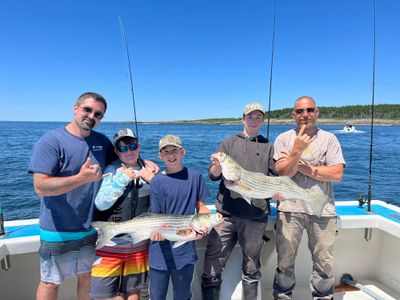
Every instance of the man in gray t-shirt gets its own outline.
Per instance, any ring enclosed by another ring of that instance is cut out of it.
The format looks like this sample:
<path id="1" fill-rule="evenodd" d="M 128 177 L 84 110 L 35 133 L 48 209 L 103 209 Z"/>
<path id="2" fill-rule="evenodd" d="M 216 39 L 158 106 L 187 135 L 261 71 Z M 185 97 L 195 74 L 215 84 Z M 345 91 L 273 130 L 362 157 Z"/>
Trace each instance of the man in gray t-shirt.
<path id="1" fill-rule="evenodd" d="M 331 200 L 324 206 L 321 217 L 314 215 L 307 202 L 300 200 L 294 201 L 279 201 L 278 206 L 278 211 L 276 229 L 276 245 L 278 256 L 278 263 L 274 280 L 274 299 L 292 299 L 292 294 L 295 284 L 295 258 L 304 230 L 306 230 L 309 238 L 309 246 L 313 262 L 313 267 L 310 281 L 313 299 L 333 299 L 334 283 L 332 268 L 333 264 L 333 247 L 336 230 L 336 215 L 332 182 L 341 180 L 345 164 L 340 145 L 336 137 L 332 134 L 316 127 L 316 123 L 319 112 L 315 102 L 311 97 L 304 96 L 296 100 L 292 116 L 297 124 L 297 128 L 284 132 L 277 137 L 274 144 L 274 158 L 276 162 L 275 166 L 279 176 L 288 176 L 301 187 L 328 195 Z"/>

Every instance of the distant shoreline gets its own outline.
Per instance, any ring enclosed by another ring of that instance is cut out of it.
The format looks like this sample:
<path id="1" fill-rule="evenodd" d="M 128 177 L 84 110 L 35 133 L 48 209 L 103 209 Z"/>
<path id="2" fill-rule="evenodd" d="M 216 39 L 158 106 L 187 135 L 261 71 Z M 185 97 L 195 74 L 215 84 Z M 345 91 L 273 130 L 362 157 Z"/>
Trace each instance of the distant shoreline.
<path id="1" fill-rule="evenodd" d="M 140 124 L 205 124 L 224 125 L 228 125 L 241 124 L 241 120 L 235 121 L 218 121 L 212 122 L 204 120 L 179 120 L 175 121 L 171 121 L 149 122 L 137 122 Z M 371 119 L 355 119 L 351 120 L 337 119 L 318 119 L 318 124 L 325 125 L 344 125 L 348 122 L 350 122 L 354 125 L 371 125 Z M 382 119 L 374 119 L 374 125 L 381 126 L 400 126 L 400 120 Z M 293 125 L 295 120 L 291 119 L 271 119 L 269 124 L 289 125 Z M 131 121 L 121 122 L 122 123 L 129 124 L 135 123 Z"/>

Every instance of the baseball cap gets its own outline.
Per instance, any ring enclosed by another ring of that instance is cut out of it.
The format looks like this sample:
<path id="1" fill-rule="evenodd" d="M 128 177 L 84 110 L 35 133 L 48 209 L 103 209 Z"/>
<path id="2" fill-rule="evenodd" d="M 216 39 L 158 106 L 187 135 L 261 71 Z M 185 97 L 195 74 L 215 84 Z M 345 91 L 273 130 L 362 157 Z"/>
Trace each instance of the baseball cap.
<path id="1" fill-rule="evenodd" d="M 137 140 L 137 136 L 136 135 L 132 130 L 128 128 L 123 128 L 125 129 L 121 129 L 114 135 L 113 140 L 113 145 L 115 146 L 120 139 L 124 137 L 130 137 Z"/>
<path id="2" fill-rule="evenodd" d="M 265 115 L 265 110 L 263 106 L 259 103 L 250 103 L 245 106 L 243 113 L 245 115 L 257 110 L 261 112 Z"/>
<path id="3" fill-rule="evenodd" d="M 159 150 L 167 146 L 174 146 L 178 148 L 183 148 L 182 143 L 179 137 L 174 135 L 167 135 L 163 137 L 162 137 L 159 142 Z"/>

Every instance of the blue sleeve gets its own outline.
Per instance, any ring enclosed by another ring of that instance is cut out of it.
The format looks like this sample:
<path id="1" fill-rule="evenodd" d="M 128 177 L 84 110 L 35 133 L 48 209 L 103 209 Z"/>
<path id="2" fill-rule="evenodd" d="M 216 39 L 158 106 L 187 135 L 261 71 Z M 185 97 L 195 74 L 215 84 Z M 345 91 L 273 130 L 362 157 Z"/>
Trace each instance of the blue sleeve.
<path id="1" fill-rule="evenodd" d="M 110 172 L 110 173 L 107 177 L 103 178 L 101 186 L 99 191 L 96 196 L 95 200 L 95 204 L 98 209 L 102 211 L 109 209 L 123 194 L 127 185 L 133 180 L 124 174 L 121 170 L 121 168 L 117 168 L 116 172 L 106 166 L 105 173 Z"/>
<path id="2" fill-rule="evenodd" d="M 56 175 L 59 169 L 60 155 L 57 143 L 56 143 L 45 136 L 35 144 L 33 150 L 28 169 L 28 173 L 41 173 L 46 174 L 51 176 Z"/>
<path id="3" fill-rule="evenodd" d="M 199 180 L 199 195 L 198 200 L 202 200 L 204 201 L 208 198 L 210 194 L 206 183 L 202 175 L 200 173 Z"/>
<path id="4" fill-rule="evenodd" d="M 158 184 L 157 175 L 151 180 L 150 185 L 150 208 L 151 212 L 156 213 L 165 213 L 165 211 L 162 211 L 161 206 L 158 188 L 160 185 Z"/>

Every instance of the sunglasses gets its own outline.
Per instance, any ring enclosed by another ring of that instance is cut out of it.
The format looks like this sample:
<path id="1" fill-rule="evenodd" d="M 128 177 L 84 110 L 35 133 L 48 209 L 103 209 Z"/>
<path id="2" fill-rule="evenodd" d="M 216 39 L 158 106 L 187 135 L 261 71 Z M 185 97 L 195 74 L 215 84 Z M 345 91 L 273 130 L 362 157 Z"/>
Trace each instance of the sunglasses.
<path id="1" fill-rule="evenodd" d="M 296 114 L 300 115 L 304 113 L 306 110 L 308 114 L 309 113 L 314 113 L 316 109 L 315 107 L 310 107 L 308 108 L 304 108 L 296 109 L 294 110 Z"/>
<path id="2" fill-rule="evenodd" d="M 116 147 L 118 151 L 118 152 L 123 153 L 127 152 L 128 150 L 133 151 L 134 151 L 138 148 L 138 144 L 132 144 L 128 145 L 118 146 Z"/>
<path id="3" fill-rule="evenodd" d="M 94 113 L 94 117 L 100 120 L 101 119 L 104 117 L 104 113 L 103 113 L 99 111 L 95 111 Z M 82 107 L 82 111 L 87 114 L 91 114 L 93 111 L 93 109 L 89 107 Z"/>

